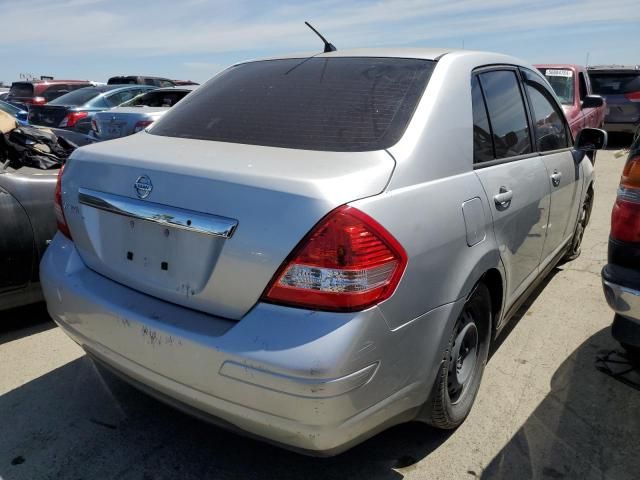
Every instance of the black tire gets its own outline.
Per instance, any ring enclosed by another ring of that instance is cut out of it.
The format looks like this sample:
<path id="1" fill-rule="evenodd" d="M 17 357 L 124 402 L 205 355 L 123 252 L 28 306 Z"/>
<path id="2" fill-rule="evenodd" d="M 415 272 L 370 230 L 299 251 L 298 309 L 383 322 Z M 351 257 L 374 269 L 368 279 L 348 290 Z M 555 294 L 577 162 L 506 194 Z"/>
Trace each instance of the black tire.
<path id="1" fill-rule="evenodd" d="M 589 188 L 582 206 L 571 243 L 569 249 L 560 263 L 565 263 L 576 259 L 580 256 L 581 250 L 581 246 L 585 230 L 589 223 L 591 213 L 593 205 L 593 190 Z"/>
<path id="2" fill-rule="evenodd" d="M 453 429 L 457 427 L 463 422 L 470 412 L 479 388 L 489 352 L 492 317 L 490 292 L 484 284 L 479 283 L 467 301 L 453 328 L 436 383 L 429 423 L 435 427 L 443 429 Z"/>

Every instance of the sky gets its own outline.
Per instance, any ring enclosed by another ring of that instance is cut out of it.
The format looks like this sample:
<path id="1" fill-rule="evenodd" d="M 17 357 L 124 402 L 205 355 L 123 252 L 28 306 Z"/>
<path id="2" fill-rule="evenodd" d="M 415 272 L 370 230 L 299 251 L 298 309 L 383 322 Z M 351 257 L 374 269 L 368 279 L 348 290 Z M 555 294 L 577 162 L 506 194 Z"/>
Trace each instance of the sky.
<path id="1" fill-rule="evenodd" d="M 369 47 L 438 47 L 496 51 L 519 57 L 531 63 L 585 63 L 589 55 L 589 64 L 640 64 L 640 0 L 527 1 L 515 0 L 467 0 L 451 1 L 429 0 L 319 0 L 311 1 L 239 0 L 229 1 L 205 0 L 0 0 L 0 81 L 9 82 L 18 80 L 22 74 L 50 75 L 56 78 L 104 81 L 115 75 L 154 75 L 203 82 L 229 65 L 244 60 L 295 52 L 316 52 L 322 49 L 321 41 L 302 23 L 307 19 L 338 48 Z"/>

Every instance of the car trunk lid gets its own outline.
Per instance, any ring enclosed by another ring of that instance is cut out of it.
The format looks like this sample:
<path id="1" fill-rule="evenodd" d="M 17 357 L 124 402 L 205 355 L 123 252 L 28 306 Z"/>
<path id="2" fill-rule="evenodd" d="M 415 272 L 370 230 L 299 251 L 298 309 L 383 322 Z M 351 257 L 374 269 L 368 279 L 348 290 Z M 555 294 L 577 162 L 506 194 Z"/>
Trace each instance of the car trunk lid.
<path id="1" fill-rule="evenodd" d="M 123 137 L 132 134 L 138 122 L 147 121 L 154 121 L 161 117 L 169 109 L 165 107 L 120 107 L 109 111 L 97 113 L 94 117 L 95 126 L 97 129 L 97 135 L 102 140 L 106 140 Z"/>
<path id="2" fill-rule="evenodd" d="M 69 107 L 60 105 L 51 105 L 47 104 L 45 105 L 31 105 L 29 110 L 28 120 L 30 124 L 51 127 L 58 127 L 69 111 Z"/>
<path id="3" fill-rule="evenodd" d="M 301 239 L 328 212 L 342 204 L 382 192 L 390 179 L 395 163 L 386 151 L 346 153 L 300 150 L 164 137 L 142 133 L 127 138 L 77 149 L 67 166 L 63 180 L 63 203 L 71 234 L 82 259 L 93 270 L 122 284 L 173 303 L 228 318 L 239 319 L 256 303 L 278 268 Z"/>

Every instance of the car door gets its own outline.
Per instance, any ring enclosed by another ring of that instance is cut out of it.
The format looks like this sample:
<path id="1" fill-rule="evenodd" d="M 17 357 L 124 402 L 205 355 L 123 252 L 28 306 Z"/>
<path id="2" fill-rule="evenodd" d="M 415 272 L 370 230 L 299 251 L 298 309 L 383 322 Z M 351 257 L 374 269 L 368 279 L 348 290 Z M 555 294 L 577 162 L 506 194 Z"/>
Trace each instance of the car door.
<path id="1" fill-rule="evenodd" d="M 2 224 L 0 231 L 0 294 L 6 291 L 24 287 L 29 281 L 32 272 L 34 257 L 34 246 L 33 235 L 28 216 L 19 202 L 6 190 L 0 187 L 0 217 Z M 6 173 L 1 175 L 10 175 Z"/>
<path id="2" fill-rule="evenodd" d="M 580 178 L 581 171 L 579 163 L 575 161 L 571 149 L 569 129 L 561 107 L 556 102 L 553 95 L 539 75 L 529 69 L 522 69 L 526 95 L 529 105 L 535 148 L 539 153 L 546 169 L 551 195 L 550 210 L 541 264 L 546 265 L 559 251 L 573 235 L 574 220 L 577 216 L 580 194 L 578 187 L 581 183 Z"/>
<path id="3" fill-rule="evenodd" d="M 517 69 L 508 67 L 479 70 L 472 78 L 472 93 L 474 124 L 474 169 L 484 188 L 493 218 L 494 234 L 499 247 L 506 277 L 506 307 L 511 306 L 536 277 L 543 248 L 550 203 L 550 192 L 547 171 L 538 154 L 534 151 L 525 103 Z"/>

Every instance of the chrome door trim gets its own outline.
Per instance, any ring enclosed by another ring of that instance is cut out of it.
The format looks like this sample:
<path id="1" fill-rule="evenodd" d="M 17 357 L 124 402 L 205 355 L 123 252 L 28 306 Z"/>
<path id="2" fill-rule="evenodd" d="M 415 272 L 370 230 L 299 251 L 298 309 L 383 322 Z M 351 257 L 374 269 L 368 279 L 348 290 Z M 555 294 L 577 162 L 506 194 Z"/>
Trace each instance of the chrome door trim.
<path id="1" fill-rule="evenodd" d="M 130 198 L 83 188 L 79 188 L 79 203 L 97 209 L 120 215 L 197 233 L 226 238 L 231 238 L 238 224 L 237 220 L 215 215 L 198 212 Z"/>

